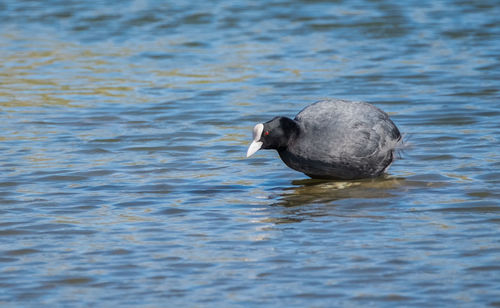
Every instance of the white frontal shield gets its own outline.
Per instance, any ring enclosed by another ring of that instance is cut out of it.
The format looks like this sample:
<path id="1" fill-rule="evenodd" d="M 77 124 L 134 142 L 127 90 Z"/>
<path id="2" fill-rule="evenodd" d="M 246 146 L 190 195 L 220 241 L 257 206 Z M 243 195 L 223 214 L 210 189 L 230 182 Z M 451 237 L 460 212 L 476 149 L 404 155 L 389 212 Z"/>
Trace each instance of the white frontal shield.
<path id="1" fill-rule="evenodd" d="M 258 124 L 254 127 L 253 132 L 253 140 L 249 147 L 247 151 L 247 158 L 254 154 L 256 152 L 262 147 L 263 143 L 264 142 L 259 141 L 261 138 L 264 127 L 264 125 L 262 124 Z"/>

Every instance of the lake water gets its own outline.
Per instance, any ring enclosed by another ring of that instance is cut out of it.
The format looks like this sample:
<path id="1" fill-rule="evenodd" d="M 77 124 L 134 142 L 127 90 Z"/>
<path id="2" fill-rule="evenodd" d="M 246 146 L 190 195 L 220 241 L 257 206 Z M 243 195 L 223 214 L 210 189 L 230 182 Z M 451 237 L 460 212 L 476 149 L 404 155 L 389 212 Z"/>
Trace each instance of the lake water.
<path id="1" fill-rule="evenodd" d="M 262 307 L 457 306 L 461 307 L 500 306 L 500 7 L 497 0 L 459 1 L 283 1 L 34 1 L 3 0 L 0 4 L 0 283 L 0 306 L 5 307 L 111 307 L 126 306 L 149 307 Z M 382 178 L 350 182 L 316 181 L 285 167 L 275 151 L 260 151 L 250 159 L 244 159 L 254 125 L 280 115 L 292 117 L 307 104 L 328 97 L 369 101 L 389 113 L 410 145 Z"/>

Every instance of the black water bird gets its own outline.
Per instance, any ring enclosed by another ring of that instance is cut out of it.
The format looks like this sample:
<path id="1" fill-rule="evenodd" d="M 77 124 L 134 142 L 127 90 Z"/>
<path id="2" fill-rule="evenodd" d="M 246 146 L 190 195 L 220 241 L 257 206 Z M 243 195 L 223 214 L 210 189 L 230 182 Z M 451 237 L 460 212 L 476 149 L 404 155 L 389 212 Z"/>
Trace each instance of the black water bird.
<path id="1" fill-rule="evenodd" d="M 399 130 L 386 113 L 369 103 L 336 99 L 330 99 L 317 102 L 308 106 L 298 113 L 293 120 L 286 117 L 277 117 L 267 122 L 256 125 L 253 130 L 253 140 L 247 151 L 248 158 L 260 149 L 276 149 L 285 164 L 291 168 L 301 172 L 312 178 L 349 180 L 356 179 L 377 177 L 384 173 L 394 160 L 396 149 L 402 145 L 402 138 Z"/>

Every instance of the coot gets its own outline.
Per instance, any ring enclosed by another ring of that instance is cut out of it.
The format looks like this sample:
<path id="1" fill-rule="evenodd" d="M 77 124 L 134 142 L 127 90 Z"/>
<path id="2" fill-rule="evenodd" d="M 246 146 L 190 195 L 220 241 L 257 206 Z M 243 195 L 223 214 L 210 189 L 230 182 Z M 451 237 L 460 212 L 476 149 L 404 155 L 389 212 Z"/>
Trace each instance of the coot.
<path id="1" fill-rule="evenodd" d="M 386 113 L 369 103 L 336 99 L 330 99 L 317 102 L 303 109 L 293 120 L 286 117 L 277 117 L 267 122 L 256 125 L 253 130 L 253 140 L 247 151 L 248 158 L 260 149 L 276 149 L 284 163 L 291 168 L 301 172 L 312 178 L 327 179 L 339 179 L 346 180 L 377 177 L 385 172 L 393 161 L 396 149 L 402 142 L 401 133 Z"/>

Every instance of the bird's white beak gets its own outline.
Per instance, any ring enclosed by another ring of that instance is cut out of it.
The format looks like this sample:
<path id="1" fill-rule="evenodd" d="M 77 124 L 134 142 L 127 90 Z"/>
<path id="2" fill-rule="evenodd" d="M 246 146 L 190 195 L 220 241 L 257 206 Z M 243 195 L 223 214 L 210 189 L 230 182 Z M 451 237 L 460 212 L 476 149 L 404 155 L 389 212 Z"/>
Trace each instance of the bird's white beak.
<path id="1" fill-rule="evenodd" d="M 259 141 L 256 141 L 254 140 L 249 147 L 247 151 L 247 158 L 254 154 L 256 152 L 261 148 L 263 143 Z"/>
<path id="2" fill-rule="evenodd" d="M 263 143 L 263 142 L 260 141 L 264 127 L 264 125 L 262 124 L 258 124 L 254 127 L 253 132 L 253 140 L 249 147 L 247 151 L 247 158 L 254 154 L 256 152 L 262 147 Z"/>

